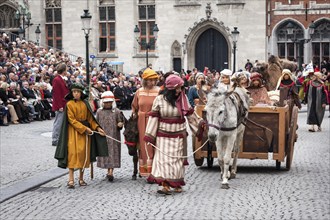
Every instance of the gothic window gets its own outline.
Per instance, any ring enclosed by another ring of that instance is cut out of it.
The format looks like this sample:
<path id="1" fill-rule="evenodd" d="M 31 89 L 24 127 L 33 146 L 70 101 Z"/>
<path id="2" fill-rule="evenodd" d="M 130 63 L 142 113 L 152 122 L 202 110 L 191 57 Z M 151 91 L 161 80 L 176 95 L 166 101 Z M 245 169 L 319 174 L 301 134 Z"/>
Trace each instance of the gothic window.
<path id="1" fill-rule="evenodd" d="M 277 30 L 276 35 L 277 37 L 278 55 L 281 58 L 285 58 L 289 60 L 297 60 L 297 59 L 299 55 L 299 39 L 303 39 L 304 37 L 304 32 L 302 28 L 295 23 L 291 21 L 282 24 Z M 293 33 L 291 34 L 288 33 L 288 25 L 289 23 L 293 25 Z"/>
<path id="2" fill-rule="evenodd" d="M 15 17 L 16 9 L 13 8 L 9 6 L 4 4 L 5 5 L 0 6 L 0 28 L 18 28 L 19 26 L 19 20 L 16 20 Z"/>
<path id="3" fill-rule="evenodd" d="M 115 6 L 113 5 L 104 6 L 99 6 L 99 52 L 114 52 L 116 49 L 116 27 L 115 23 L 116 19 L 115 12 Z"/>
<path id="4" fill-rule="evenodd" d="M 45 11 L 46 28 L 45 26 L 46 34 L 46 42 L 47 46 L 56 48 L 61 50 L 62 48 L 62 18 L 61 1 L 59 0 L 46 0 L 45 2 L 46 6 Z"/>
<path id="5" fill-rule="evenodd" d="M 330 46 L 330 21 L 325 19 L 320 21 L 319 21 L 315 24 L 316 26 L 314 33 L 312 37 L 312 47 L 313 63 L 316 64 L 320 64 L 323 60 L 327 60 L 327 62 L 330 58 L 330 54 L 329 50 Z"/>
<path id="6" fill-rule="evenodd" d="M 153 4 L 149 4 L 147 5 L 139 5 L 138 7 L 139 21 L 138 23 L 140 31 L 140 38 L 139 42 L 141 42 L 140 47 L 140 51 L 145 51 L 147 46 L 148 43 L 149 45 L 150 52 L 155 50 L 155 42 L 153 34 L 153 28 L 155 24 L 155 16 L 156 18 L 155 11 L 155 5 Z"/>

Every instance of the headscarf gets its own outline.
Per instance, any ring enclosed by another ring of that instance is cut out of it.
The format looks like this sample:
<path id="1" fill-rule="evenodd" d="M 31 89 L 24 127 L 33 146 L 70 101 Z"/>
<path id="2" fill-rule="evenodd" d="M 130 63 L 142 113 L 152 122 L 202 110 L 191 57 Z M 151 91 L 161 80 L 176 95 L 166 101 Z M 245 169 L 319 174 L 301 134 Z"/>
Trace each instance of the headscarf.
<path id="1" fill-rule="evenodd" d="M 180 94 L 175 103 L 176 103 L 176 106 L 182 118 L 184 116 L 188 113 L 189 110 L 189 107 L 187 99 L 185 95 L 184 90 L 182 90 Z M 173 90 L 184 85 L 184 83 L 183 79 L 176 75 L 172 74 L 166 78 L 165 85 L 165 87 L 169 90 Z"/>
<path id="2" fill-rule="evenodd" d="M 205 76 L 202 72 L 198 72 L 195 76 L 195 80 L 197 80 L 199 76 L 203 76 L 205 80 Z"/>
<path id="3" fill-rule="evenodd" d="M 256 72 L 253 72 L 250 77 L 251 83 L 255 80 L 258 80 L 260 83 L 259 87 L 260 86 L 262 86 L 262 81 L 261 77 L 262 77 L 260 73 Z"/>
<path id="4" fill-rule="evenodd" d="M 103 103 L 108 102 L 112 102 L 112 109 L 115 109 L 116 107 L 115 97 L 113 93 L 110 91 L 106 91 L 102 93 L 101 98 L 101 104 L 102 102 L 101 106 L 103 106 Z"/>
<path id="5" fill-rule="evenodd" d="M 221 71 L 220 74 L 222 75 L 231 76 L 232 75 L 232 71 L 228 69 L 225 69 Z"/>
<path id="6" fill-rule="evenodd" d="M 282 74 L 277 83 L 276 89 L 280 89 L 279 88 L 282 82 L 285 85 L 289 85 L 293 83 L 291 82 L 295 82 L 294 81 L 291 71 L 288 69 L 283 69 Z M 289 79 L 287 80 L 284 79 L 284 76 L 287 75 L 289 76 Z"/>
<path id="7" fill-rule="evenodd" d="M 158 79 L 158 74 L 156 73 L 157 72 L 149 68 L 148 68 L 146 69 L 145 69 L 142 75 L 142 78 L 145 80 L 154 79 Z"/>

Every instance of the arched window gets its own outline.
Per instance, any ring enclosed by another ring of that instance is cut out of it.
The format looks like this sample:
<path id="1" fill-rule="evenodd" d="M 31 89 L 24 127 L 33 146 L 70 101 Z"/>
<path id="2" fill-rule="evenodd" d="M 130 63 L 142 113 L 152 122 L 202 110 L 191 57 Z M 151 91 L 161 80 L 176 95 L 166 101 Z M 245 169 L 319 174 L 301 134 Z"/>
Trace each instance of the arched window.
<path id="1" fill-rule="evenodd" d="M 8 5 L 5 4 L 0 6 L 0 28 L 6 29 L 13 28 L 18 28 L 19 26 L 19 21 L 15 19 L 15 17 L 16 9 Z"/>
<path id="2" fill-rule="evenodd" d="M 299 39 L 303 39 L 304 37 L 304 32 L 303 28 L 296 23 L 292 21 L 288 21 L 279 26 L 279 27 L 276 32 L 278 48 L 278 56 L 281 58 L 285 58 L 292 61 L 293 60 L 297 60 L 299 53 Z M 293 30 L 293 33 L 288 33 L 290 29 Z"/>
<path id="3" fill-rule="evenodd" d="M 330 44 L 330 20 L 328 19 L 322 19 L 322 20 L 315 22 L 315 28 L 314 33 L 312 37 L 312 46 L 313 64 L 321 66 L 320 65 L 320 63 L 325 60 L 328 61 L 330 58 L 329 52 Z"/>

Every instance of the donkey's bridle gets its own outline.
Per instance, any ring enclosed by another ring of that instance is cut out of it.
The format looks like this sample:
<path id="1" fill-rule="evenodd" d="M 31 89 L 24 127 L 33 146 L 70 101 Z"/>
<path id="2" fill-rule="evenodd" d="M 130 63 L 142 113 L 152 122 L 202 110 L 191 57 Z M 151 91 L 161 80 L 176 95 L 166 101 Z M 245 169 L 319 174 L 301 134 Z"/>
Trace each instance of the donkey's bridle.
<path id="1" fill-rule="evenodd" d="M 241 125 L 243 121 L 238 121 L 237 126 L 233 127 L 225 128 L 227 127 L 221 127 L 221 124 L 218 126 L 214 124 L 209 123 L 205 124 L 210 127 L 212 127 L 218 130 L 225 131 L 230 131 L 234 130 L 239 127 L 240 123 Z M 230 98 L 230 99 L 233 103 L 235 106 L 237 110 L 237 113 L 239 113 L 238 107 L 235 105 L 234 100 L 234 99 L 229 96 L 232 94 L 233 94 L 241 101 L 238 103 L 242 105 L 242 101 L 238 94 L 236 92 L 232 91 L 227 94 L 226 93 L 226 98 Z M 240 116 L 236 117 L 239 118 L 239 117 Z"/>

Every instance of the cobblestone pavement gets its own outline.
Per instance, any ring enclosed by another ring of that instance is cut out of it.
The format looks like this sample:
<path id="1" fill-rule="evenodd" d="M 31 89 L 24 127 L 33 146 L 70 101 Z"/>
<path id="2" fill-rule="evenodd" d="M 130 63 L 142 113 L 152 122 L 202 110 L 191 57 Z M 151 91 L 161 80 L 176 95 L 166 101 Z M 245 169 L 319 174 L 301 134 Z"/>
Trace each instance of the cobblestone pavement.
<path id="1" fill-rule="evenodd" d="M 122 157 L 122 168 L 115 170 L 115 181 L 111 183 L 105 180 L 105 171 L 94 167 L 94 180 L 90 180 L 87 172 L 86 179 L 88 183 L 88 187 L 79 187 L 76 180 L 76 188 L 72 190 L 66 188 L 67 175 L 56 179 L 32 190 L 23 193 L 0 204 L 0 219 L 317 219 L 326 220 L 330 219 L 330 178 L 329 174 L 330 164 L 330 135 L 329 129 L 330 120 L 327 111 L 324 119 L 322 132 L 308 133 L 306 122 L 306 112 L 300 112 L 298 121 L 299 127 L 298 133 L 299 137 L 295 145 L 295 150 L 291 171 L 286 171 L 284 162 L 280 171 L 275 169 L 275 160 L 238 160 L 238 173 L 236 179 L 230 180 L 230 190 L 220 189 L 220 174 L 219 167 L 215 161 L 212 169 L 206 168 L 206 164 L 200 168 L 195 167 L 192 157 L 188 159 L 190 164 L 187 168 L 185 178 L 186 184 L 183 193 L 166 196 L 156 195 L 157 186 L 153 184 L 147 184 L 142 177 L 135 181 L 131 180 L 132 168 L 131 157 L 128 156 L 126 146 L 123 146 Z M 51 146 L 51 138 L 39 134 L 51 131 L 52 121 L 30 124 L 27 125 L 10 126 L 6 128 L 0 128 L 1 170 L 1 189 L 40 172 L 52 169 L 56 166 L 56 162 L 53 158 L 55 148 Z"/>

